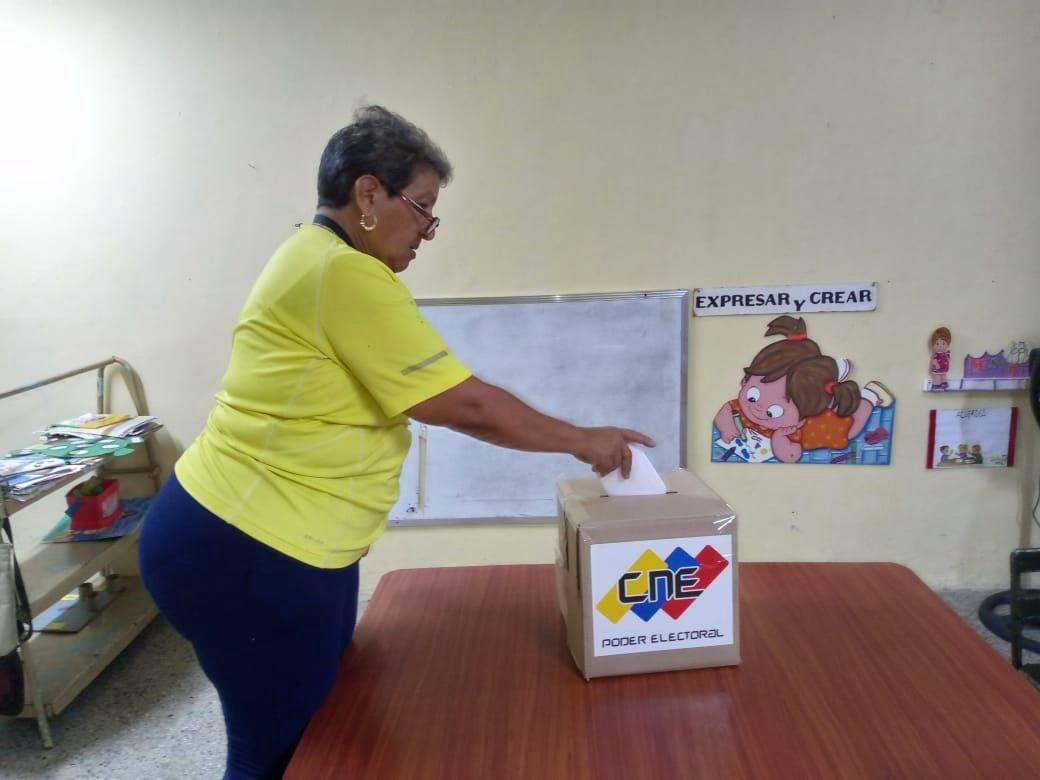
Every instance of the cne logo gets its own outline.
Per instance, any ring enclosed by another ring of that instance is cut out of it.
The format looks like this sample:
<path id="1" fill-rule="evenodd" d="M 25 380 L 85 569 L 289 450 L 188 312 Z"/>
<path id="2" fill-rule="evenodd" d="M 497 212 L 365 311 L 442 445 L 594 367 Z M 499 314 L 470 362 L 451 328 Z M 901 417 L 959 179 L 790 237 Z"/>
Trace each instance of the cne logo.
<path id="1" fill-rule="evenodd" d="M 694 558 L 683 547 L 677 547 L 663 560 L 649 548 L 623 573 L 597 604 L 597 610 L 615 625 L 630 611 L 646 623 L 661 610 L 675 621 L 694 603 L 730 563 L 710 545 L 706 545 Z"/>

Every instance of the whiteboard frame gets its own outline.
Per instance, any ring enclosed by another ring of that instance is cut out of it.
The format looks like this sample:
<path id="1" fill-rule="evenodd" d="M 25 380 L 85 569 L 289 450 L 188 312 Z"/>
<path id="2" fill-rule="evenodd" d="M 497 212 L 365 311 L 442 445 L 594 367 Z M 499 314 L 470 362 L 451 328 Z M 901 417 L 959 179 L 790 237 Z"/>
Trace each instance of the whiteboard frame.
<path id="1" fill-rule="evenodd" d="M 692 291 L 687 289 L 645 291 L 485 297 L 425 298 L 416 300 L 418 307 L 437 306 L 484 305 L 583 302 L 648 298 L 679 299 L 681 304 L 680 361 L 680 419 L 679 462 L 681 468 L 688 468 L 687 453 L 689 327 L 692 316 Z M 555 522 L 555 517 L 524 516 L 520 517 L 499 516 L 494 517 L 428 519 L 388 518 L 388 527 L 434 527 L 447 525 L 512 524 L 528 525 Z"/>

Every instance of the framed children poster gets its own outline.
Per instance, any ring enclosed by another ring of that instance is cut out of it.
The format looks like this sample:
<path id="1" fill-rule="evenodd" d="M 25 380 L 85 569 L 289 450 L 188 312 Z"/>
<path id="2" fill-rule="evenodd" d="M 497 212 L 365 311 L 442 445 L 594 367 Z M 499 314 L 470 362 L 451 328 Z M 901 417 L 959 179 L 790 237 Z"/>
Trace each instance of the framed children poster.
<path id="1" fill-rule="evenodd" d="M 1017 414 L 1017 408 L 998 408 L 931 410 L 928 441 L 927 468 L 1002 467 L 1014 466 L 1015 437 Z"/>

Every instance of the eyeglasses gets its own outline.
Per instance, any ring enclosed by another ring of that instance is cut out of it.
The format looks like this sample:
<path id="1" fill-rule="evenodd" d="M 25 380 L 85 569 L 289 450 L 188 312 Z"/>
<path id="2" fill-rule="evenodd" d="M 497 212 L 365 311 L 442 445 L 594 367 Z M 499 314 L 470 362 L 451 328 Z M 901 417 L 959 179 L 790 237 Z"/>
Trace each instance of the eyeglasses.
<path id="1" fill-rule="evenodd" d="M 401 192 L 400 197 L 428 221 L 422 232 L 422 237 L 428 240 L 432 239 L 435 232 L 438 228 L 440 224 L 440 219 L 431 214 L 428 210 L 412 199 Z"/>

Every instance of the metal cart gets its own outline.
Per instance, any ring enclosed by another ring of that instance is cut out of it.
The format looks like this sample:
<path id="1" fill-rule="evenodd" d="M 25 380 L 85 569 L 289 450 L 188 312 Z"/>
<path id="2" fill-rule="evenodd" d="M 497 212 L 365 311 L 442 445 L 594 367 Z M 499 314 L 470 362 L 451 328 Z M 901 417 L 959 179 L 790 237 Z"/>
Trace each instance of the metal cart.
<path id="1" fill-rule="evenodd" d="M 36 545 L 20 564 L 33 618 L 85 582 L 119 582 L 119 594 L 91 622 L 75 633 L 44 633 L 38 630 L 21 647 L 25 676 L 25 707 L 18 717 L 36 719 L 44 747 L 53 747 L 48 719 L 60 714 L 84 688 L 136 637 L 158 612 L 141 581 L 136 566 L 138 532 L 111 540 Z M 0 518 L 10 517 L 43 497 L 96 474 L 111 477 L 127 476 L 150 480 L 154 494 L 160 486 L 160 472 L 153 439 L 146 433 L 143 448 L 119 461 L 146 462 L 142 465 L 111 468 L 113 457 L 108 455 L 85 471 L 49 485 L 46 490 L 21 503 L 5 496 L 0 504 Z M 137 415 L 148 415 L 138 375 L 126 360 L 114 357 L 1 393 L 0 400 L 25 393 L 79 375 L 96 371 L 96 412 L 109 413 L 106 375 L 111 368 L 121 374 Z"/>

